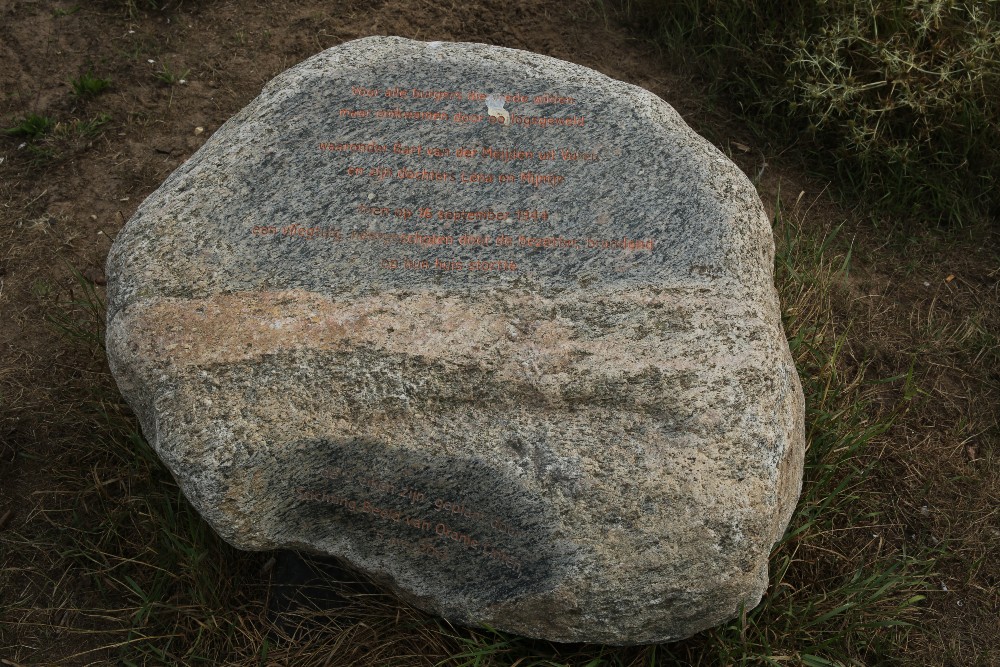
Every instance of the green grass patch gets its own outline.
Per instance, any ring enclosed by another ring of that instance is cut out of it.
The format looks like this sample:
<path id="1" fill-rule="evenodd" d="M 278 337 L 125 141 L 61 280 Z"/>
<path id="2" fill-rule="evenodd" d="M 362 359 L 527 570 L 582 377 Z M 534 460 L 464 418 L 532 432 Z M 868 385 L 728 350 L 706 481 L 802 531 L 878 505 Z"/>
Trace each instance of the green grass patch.
<path id="1" fill-rule="evenodd" d="M 882 213 L 906 219 L 911 225 L 964 224 L 997 216 L 1000 206 L 1000 2 L 913 0 L 870 0 L 861 4 L 844 0 L 811 0 L 805 3 L 722 0 L 624 0 L 625 11 L 657 35 L 674 56 L 690 60 L 711 84 L 714 92 L 759 125 L 770 138 L 783 145 L 799 144 L 817 169 L 854 196 L 862 196 Z"/>
<path id="2" fill-rule="evenodd" d="M 122 0 L 122 3 L 129 17 L 133 19 L 138 18 L 143 11 L 162 11 L 167 9 L 168 0 Z"/>
<path id="3" fill-rule="evenodd" d="M 185 81 L 190 71 L 189 69 L 179 70 L 172 68 L 168 62 L 164 61 L 159 71 L 155 72 L 154 77 L 159 83 L 169 86 L 175 85 Z"/>
<path id="4" fill-rule="evenodd" d="M 78 78 L 70 80 L 71 85 L 75 96 L 82 99 L 96 96 L 108 89 L 111 84 L 111 80 L 101 78 L 93 75 L 90 71 L 79 76 Z"/>
<path id="5" fill-rule="evenodd" d="M 14 126 L 5 129 L 5 133 L 12 136 L 25 137 L 31 140 L 37 139 L 43 136 L 52 130 L 56 124 L 52 118 L 38 114 L 30 113 L 21 118 Z"/>
<path id="6" fill-rule="evenodd" d="M 74 119 L 67 121 L 57 121 L 49 117 L 32 114 L 27 115 L 15 126 L 4 131 L 9 135 L 23 137 L 28 139 L 27 145 L 23 147 L 27 163 L 36 169 L 47 167 L 62 160 L 71 155 L 80 153 L 88 148 L 93 140 L 102 134 L 113 118 L 110 114 L 102 112 L 87 119 Z"/>
<path id="7" fill-rule="evenodd" d="M 110 122 L 112 118 L 110 114 L 106 113 L 101 113 L 88 120 L 76 120 L 72 125 L 72 131 L 82 138 L 92 138 L 97 136 L 102 132 L 105 125 Z"/>
<path id="8" fill-rule="evenodd" d="M 53 16 L 58 18 L 61 17 L 72 15 L 80 11 L 81 7 L 80 5 L 74 5 L 68 8 L 57 8 L 52 11 Z"/>

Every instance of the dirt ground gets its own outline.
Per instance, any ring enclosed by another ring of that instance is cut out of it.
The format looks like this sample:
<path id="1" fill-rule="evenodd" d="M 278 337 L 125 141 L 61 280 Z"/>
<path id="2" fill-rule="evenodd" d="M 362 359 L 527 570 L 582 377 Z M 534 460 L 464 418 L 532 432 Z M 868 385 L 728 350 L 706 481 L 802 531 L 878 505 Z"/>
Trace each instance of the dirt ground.
<path id="1" fill-rule="evenodd" d="M 843 223 L 838 242 L 853 248 L 853 270 L 836 315 L 847 324 L 849 357 L 872 377 L 888 378 L 882 398 L 888 409 L 906 404 L 886 443 L 882 465 L 870 483 L 884 493 L 882 540 L 939 544 L 943 551 L 903 664 L 953 665 L 1000 664 L 1000 488 L 997 453 L 1000 388 L 1000 241 L 995 230 L 914 231 L 913 226 L 876 225 L 835 205 L 823 180 L 808 177 L 797 158 L 757 138 L 742 122 L 705 96 L 702 85 L 597 1 L 346 0 L 334 3 L 300 0 L 285 3 L 185 0 L 161 8 L 140 0 L 57 1 L 7 0 L 0 7 L 0 127 L 13 127 L 30 112 L 52 118 L 57 124 L 43 140 L 0 135 L 0 530 L 29 534 L 47 521 L 47 508 L 60 494 L 60 478 L 92 474 L 64 454 L 101 427 L 97 421 L 80 423 L 78 406 L 95 384 L 114 402 L 116 394 L 102 357 L 70 344 L 51 323 L 52 309 L 81 296 L 76 270 L 100 293 L 109 244 L 142 200 L 276 74 L 321 50 L 357 37 L 380 34 L 427 40 L 474 41 L 529 50 L 575 62 L 648 89 L 671 103 L 692 126 L 734 157 L 750 176 L 759 175 L 764 204 L 812 202 L 805 222 L 819 235 Z M 46 664 L 75 653 L 72 638 L 45 645 L 28 641 L 33 635 L 4 614 L 0 602 L 0 659 L 0 664 Z M 107 90 L 85 100 L 74 95 L 69 81 L 89 71 L 112 82 Z M 0 597 L 33 596 L 39 606 L 58 607 L 58 590 L 7 590 L 0 578 Z M 0 541 L 0 566 L 14 568 L 17 563 Z"/>

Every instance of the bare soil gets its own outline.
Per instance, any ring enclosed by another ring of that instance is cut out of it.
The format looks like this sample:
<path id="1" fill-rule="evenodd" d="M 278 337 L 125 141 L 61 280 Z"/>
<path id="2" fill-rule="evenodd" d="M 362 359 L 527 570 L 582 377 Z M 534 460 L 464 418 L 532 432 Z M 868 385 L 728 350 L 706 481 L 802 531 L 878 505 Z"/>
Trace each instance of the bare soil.
<path id="1" fill-rule="evenodd" d="M 112 240 L 143 199 L 278 73 L 327 47 L 370 34 L 396 35 L 425 40 L 475 41 L 529 50 L 578 63 L 649 89 L 672 104 L 691 125 L 731 155 L 759 185 L 766 207 L 806 205 L 809 233 L 825 234 L 842 224 L 835 244 L 852 252 L 852 271 L 836 302 L 851 363 L 885 382 L 879 401 L 901 414 L 883 444 L 880 467 L 868 484 L 882 496 L 876 528 L 856 549 L 881 549 L 884 543 L 938 548 L 940 558 L 907 654 L 899 656 L 900 664 L 941 665 L 1000 664 L 1000 481 L 997 444 L 1000 439 L 1000 240 L 995 229 L 929 231 L 916 224 L 875 224 L 831 200 L 826 183 L 807 176 L 800 160 L 756 137 L 738 118 L 706 97 L 699 82 L 598 2 L 542 0 L 532 2 L 428 0 L 265 1 L 183 0 L 160 8 L 141 0 L 56 1 L 8 0 L 0 6 L 0 127 L 12 127 L 33 112 L 58 123 L 45 137 L 0 136 L 0 568 L 0 664 L 86 664 L 104 659 L 102 652 L 66 659 L 94 644 L 86 635 L 58 631 L 77 623 L 99 628 L 101 619 L 68 619 L 57 610 L 103 597 L 93 581 L 67 579 L 56 554 L 29 562 L 18 542 L 3 535 L 40 536 L 66 515 L 65 479 L 93 476 L 95 485 L 107 484 L 76 452 L 105 428 L 101 410 L 120 403 L 103 356 L 53 327 L 52 316 L 79 300 L 86 286 L 103 291 L 103 265 Z M 88 71 L 111 82 L 109 89 L 85 100 L 75 96 L 69 81 Z M 80 123 L 108 119 L 90 133 Z"/>

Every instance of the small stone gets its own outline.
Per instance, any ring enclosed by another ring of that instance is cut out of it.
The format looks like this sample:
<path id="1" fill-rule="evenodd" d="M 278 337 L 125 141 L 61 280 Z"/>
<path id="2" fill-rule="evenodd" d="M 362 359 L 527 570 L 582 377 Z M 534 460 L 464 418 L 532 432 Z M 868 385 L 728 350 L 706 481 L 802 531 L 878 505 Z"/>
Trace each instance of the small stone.
<path id="1" fill-rule="evenodd" d="M 804 399 L 782 326 L 773 276 L 774 247 L 769 219 L 747 176 L 655 95 L 580 66 L 527 52 L 489 46 L 372 37 L 332 47 L 278 76 L 141 205 L 115 241 L 109 256 L 107 355 L 119 386 L 139 417 L 144 433 L 194 505 L 225 540 L 242 549 L 295 548 L 344 559 L 413 604 L 453 620 L 555 641 L 630 644 L 676 640 L 730 619 L 758 604 L 768 584 L 768 555 L 790 519 L 801 488 L 804 447 Z"/>

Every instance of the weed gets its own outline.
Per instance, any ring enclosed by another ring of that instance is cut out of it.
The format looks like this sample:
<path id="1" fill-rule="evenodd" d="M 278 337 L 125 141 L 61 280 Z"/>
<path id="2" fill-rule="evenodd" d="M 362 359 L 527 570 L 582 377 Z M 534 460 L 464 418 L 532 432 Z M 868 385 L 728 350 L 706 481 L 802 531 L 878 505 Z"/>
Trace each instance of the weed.
<path id="1" fill-rule="evenodd" d="M 76 286 L 70 289 L 69 302 L 61 307 L 50 311 L 47 316 L 48 321 L 61 333 L 95 352 L 104 350 L 104 330 L 105 302 L 94 285 L 76 268 L 70 267 Z"/>
<path id="2" fill-rule="evenodd" d="M 80 120 L 74 121 L 73 126 L 74 131 L 80 136 L 84 138 L 92 138 L 96 136 L 101 132 L 101 128 L 111 120 L 111 115 L 106 113 L 101 113 L 87 121 Z"/>
<path id="3" fill-rule="evenodd" d="M 169 63 L 164 61 L 160 70 L 153 74 L 157 81 L 166 85 L 175 85 L 186 80 L 190 70 L 188 69 L 178 72 L 170 67 Z"/>
<path id="4" fill-rule="evenodd" d="M 96 96 L 110 87 L 110 80 L 96 77 L 89 71 L 70 81 L 74 94 L 80 99 Z"/>
<path id="5" fill-rule="evenodd" d="M 51 297 L 53 290 L 51 284 L 42 279 L 38 279 L 33 282 L 31 290 L 35 298 L 39 300 L 45 300 Z"/>
<path id="6" fill-rule="evenodd" d="M 6 135 L 21 136 L 34 140 L 44 135 L 53 129 L 55 125 L 55 121 L 48 117 L 32 113 L 23 117 L 21 121 L 16 125 L 5 130 Z"/>
<path id="7" fill-rule="evenodd" d="M 83 149 L 90 141 L 101 133 L 102 129 L 111 119 L 110 114 L 100 113 L 87 120 L 76 119 L 66 122 L 57 122 L 49 118 L 32 114 L 24 119 L 16 126 L 5 131 L 9 134 L 29 137 L 30 142 L 24 147 L 28 163 L 36 168 L 44 167 L 63 158 L 66 153 Z"/>
<path id="8" fill-rule="evenodd" d="M 29 163 L 36 168 L 44 167 L 60 159 L 62 155 L 55 147 L 47 144 L 33 144 L 28 145 L 26 148 L 29 158 Z"/>
<path id="9" fill-rule="evenodd" d="M 58 8 L 54 9 L 52 13 L 54 17 L 59 17 L 68 16 L 77 13 L 81 9 L 81 5 L 75 5 L 68 8 Z"/>
<path id="10" fill-rule="evenodd" d="M 674 55 L 686 54 L 711 81 L 716 93 L 731 100 L 772 135 L 802 143 L 822 161 L 816 165 L 829 176 L 835 176 L 842 189 L 873 202 L 879 212 L 928 224 L 967 224 L 988 218 L 1000 209 L 1000 59 L 1000 3 L 876 0 L 861 4 L 844 0 L 813 0 L 803 3 L 766 3 L 702 0 L 669 3 L 664 0 L 625 1 L 626 11 L 656 33 Z"/>
<path id="11" fill-rule="evenodd" d="M 157 11 L 162 10 L 166 7 L 166 0 L 122 0 L 128 16 L 133 19 L 137 18 L 142 9 Z"/>

